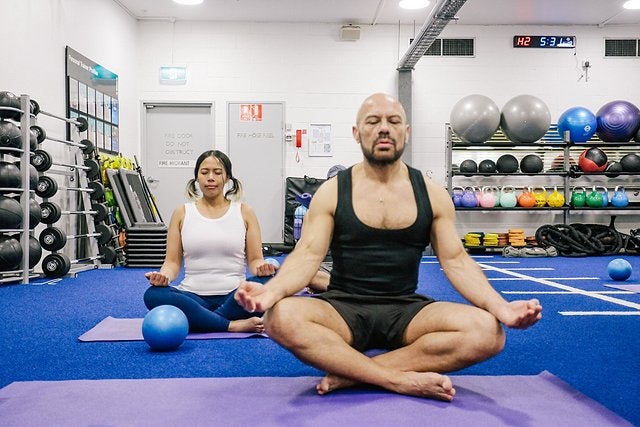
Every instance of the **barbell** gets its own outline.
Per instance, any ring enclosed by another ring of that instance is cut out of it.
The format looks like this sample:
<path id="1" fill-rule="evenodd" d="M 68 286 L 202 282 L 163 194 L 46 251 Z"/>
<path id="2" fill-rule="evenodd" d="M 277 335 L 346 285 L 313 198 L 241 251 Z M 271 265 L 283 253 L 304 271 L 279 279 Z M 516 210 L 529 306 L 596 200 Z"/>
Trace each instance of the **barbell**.
<path id="1" fill-rule="evenodd" d="M 40 204 L 41 217 L 40 222 L 47 224 L 52 224 L 58 221 L 62 215 L 81 214 L 87 214 L 94 215 L 94 222 L 99 222 L 104 220 L 108 215 L 108 209 L 105 204 L 97 203 L 92 203 L 91 210 L 73 211 L 63 211 L 57 203 L 46 201 Z"/>
<path id="2" fill-rule="evenodd" d="M 85 171 L 89 179 L 94 179 L 100 175 L 101 170 L 99 162 L 97 160 L 90 158 L 84 159 L 84 166 L 82 165 L 54 162 L 49 153 L 43 150 L 37 149 L 33 153 L 30 159 L 31 164 L 35 167 L 38 172 L 44 172 L 50 169 L 52 165 L 81 169 Z"/>
<path id="3" fill-rule="evenodd" d="M 52 178 L 44 175 L 39 177 L 35 191 L 36 195 L 43 198 L 48 198 L 56 194 L 59 189 L 69 191 L 88 192 L 92 200 L 96 200 L 104 195 L 104 185 L 98 181 L 90 181 L 87 188 L 66 187 L 58 186 L 57 182 Z"/>
<path id="4" fill-rule="evenodd" d="M 61 249 L 66 245 L 67 240 L 72 239 L 90 237 L 97 237 L 98 245 L 104 245 L 110 241 L 113 237 L 111 228 L 104 224 L 99 224 L 95 226 L 96 232 L 92 233 L 73 235 L 67 236 L 64 231 L 56 227 L 49 227 L 44 229 L 39 236 L 39 241 L 43 249 L 50 251 L 56 251 Z"/>
<path id="5" fill-rule="evenodd" d="M 47 140 L 64 144 L 77 147 L 81 149 L 84 154 L 88 155 L 92 154 L 95 148 L 94 143 L 87 139 L 82 140 L 78 143 L 72 141 L 51 137 L 47 135 L 45 129 L 37 125 L 30 126 L 31 131 L 35 136 L 37 143 L 41 143 Z"/>
<path id="6" fill-rule="evenodd" d="M 99 248 L 99 255 L 98 256 L 72 260 L 66 255 L 61 253 L 53 253 L 48 255 L 43 259 L 42 264 L 43 273 L 48 277 L 57 278 L 66 275 L 70 270 L 71 265 L 76 263 L 92 261 L 98 259 L 107 264 L 113 264 L 116 258 L 116 252 L 113 248 L 106 246 Z"/>

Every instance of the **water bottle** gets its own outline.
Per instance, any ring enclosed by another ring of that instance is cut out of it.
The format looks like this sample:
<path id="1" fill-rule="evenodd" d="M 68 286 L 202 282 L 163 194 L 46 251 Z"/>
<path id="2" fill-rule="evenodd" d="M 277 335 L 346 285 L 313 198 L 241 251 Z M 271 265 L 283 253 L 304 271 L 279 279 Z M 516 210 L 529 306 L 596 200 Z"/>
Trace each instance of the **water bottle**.
<path id="1" fill-rule="evenodd" d="M 294 216 L 293 228 L 294 240 L 297 242 L 300 238 L 303 221 L 305 215 L 307 211 L 307 209 L 304 205 L 300 205 L 295 209 Z"/>

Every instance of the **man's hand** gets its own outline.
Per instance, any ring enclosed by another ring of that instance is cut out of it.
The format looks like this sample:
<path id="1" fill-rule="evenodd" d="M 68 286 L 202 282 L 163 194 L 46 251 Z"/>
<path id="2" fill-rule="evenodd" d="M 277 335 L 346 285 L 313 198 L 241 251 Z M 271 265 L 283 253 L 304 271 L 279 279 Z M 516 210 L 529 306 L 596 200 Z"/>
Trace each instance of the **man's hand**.
<path id="1" fill-rule="evenodd" d="M 535 324 L 542 316 L 542 307 L 537 299 L 532 299 L 527 301 L 521 300 L 510 302 L 508 304 L 501 306 L 497 313 L 495 314 L 499 321 L 509 328 L 520 329 L 526 329 Z"/>
<path id="2" fill-rule="evenodd" d="M 244 308 L 247 312 L 264 312 L 273 306 L 277 300 L 276 296 L 262 284 L 254 282 L 243 281 L 237 289 L 234 297 L 238 304 Z"/>
<path id="3" fill-rule="evenodd" d="M 170 281 L 168 277 L 161 273 L 156 271 L 152 271 L 154 272 L 149 272 L 145 273 L 145 277 L 149 280 L 150 284 L 154 286 L 168 286 Z"/>

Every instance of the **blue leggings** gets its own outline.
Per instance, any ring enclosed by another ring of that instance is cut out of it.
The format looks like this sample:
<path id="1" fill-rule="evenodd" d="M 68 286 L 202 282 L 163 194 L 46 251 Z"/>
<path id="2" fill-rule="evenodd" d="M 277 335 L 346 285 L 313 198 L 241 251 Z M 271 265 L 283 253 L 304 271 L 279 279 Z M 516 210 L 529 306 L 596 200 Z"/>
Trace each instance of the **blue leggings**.
<path id="1" fill-rule="evenodd" d="M 171 305 L 180 308 L 188 318 L 190 331 L 199 332 L 227 332 L 230 321 L 244 319 L 262 315 L 262 313 L 248 313 L 234 300 L 235 290 L 225 295 L 202 296 L 189 292 L 180 290 L 172 286 L 149 286 L 144 295 L 144 302 L 149 310 L 161 305 Z M 248 280 L 264 283 L 271 277 L 252 277 Z"/>

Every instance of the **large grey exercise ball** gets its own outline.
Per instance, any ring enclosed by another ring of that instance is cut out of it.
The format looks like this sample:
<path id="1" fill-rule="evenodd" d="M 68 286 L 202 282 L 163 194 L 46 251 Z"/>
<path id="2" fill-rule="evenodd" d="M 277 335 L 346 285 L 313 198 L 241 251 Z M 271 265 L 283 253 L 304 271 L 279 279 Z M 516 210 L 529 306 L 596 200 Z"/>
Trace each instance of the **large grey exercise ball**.
<path id="1" fill-rule="evenodd" d="M 495 102 L 486 96 L 477 94 L 473 94 L 460 99 L 454 106 L 450 114 L 450 124 L 453 131 L 462 141 L 472 143 L 481 143 L 486 141 L 491 138 L 498 128 L 500 124 L 500 112 L 499 108 Z"/>
<path id="2" fill-rule="evenodd" d="M 500 125 L 507 138 L 513 142 L 526 143 L 531 143 L 537 141 L 543 137 L 549 129 L 551 121 L 551 117 L 550 112 L 546 104 L 540 99 L 531 95 L 519 95 L 508 101 L 504 106 L 501 113 L 501 120 Z"/>

